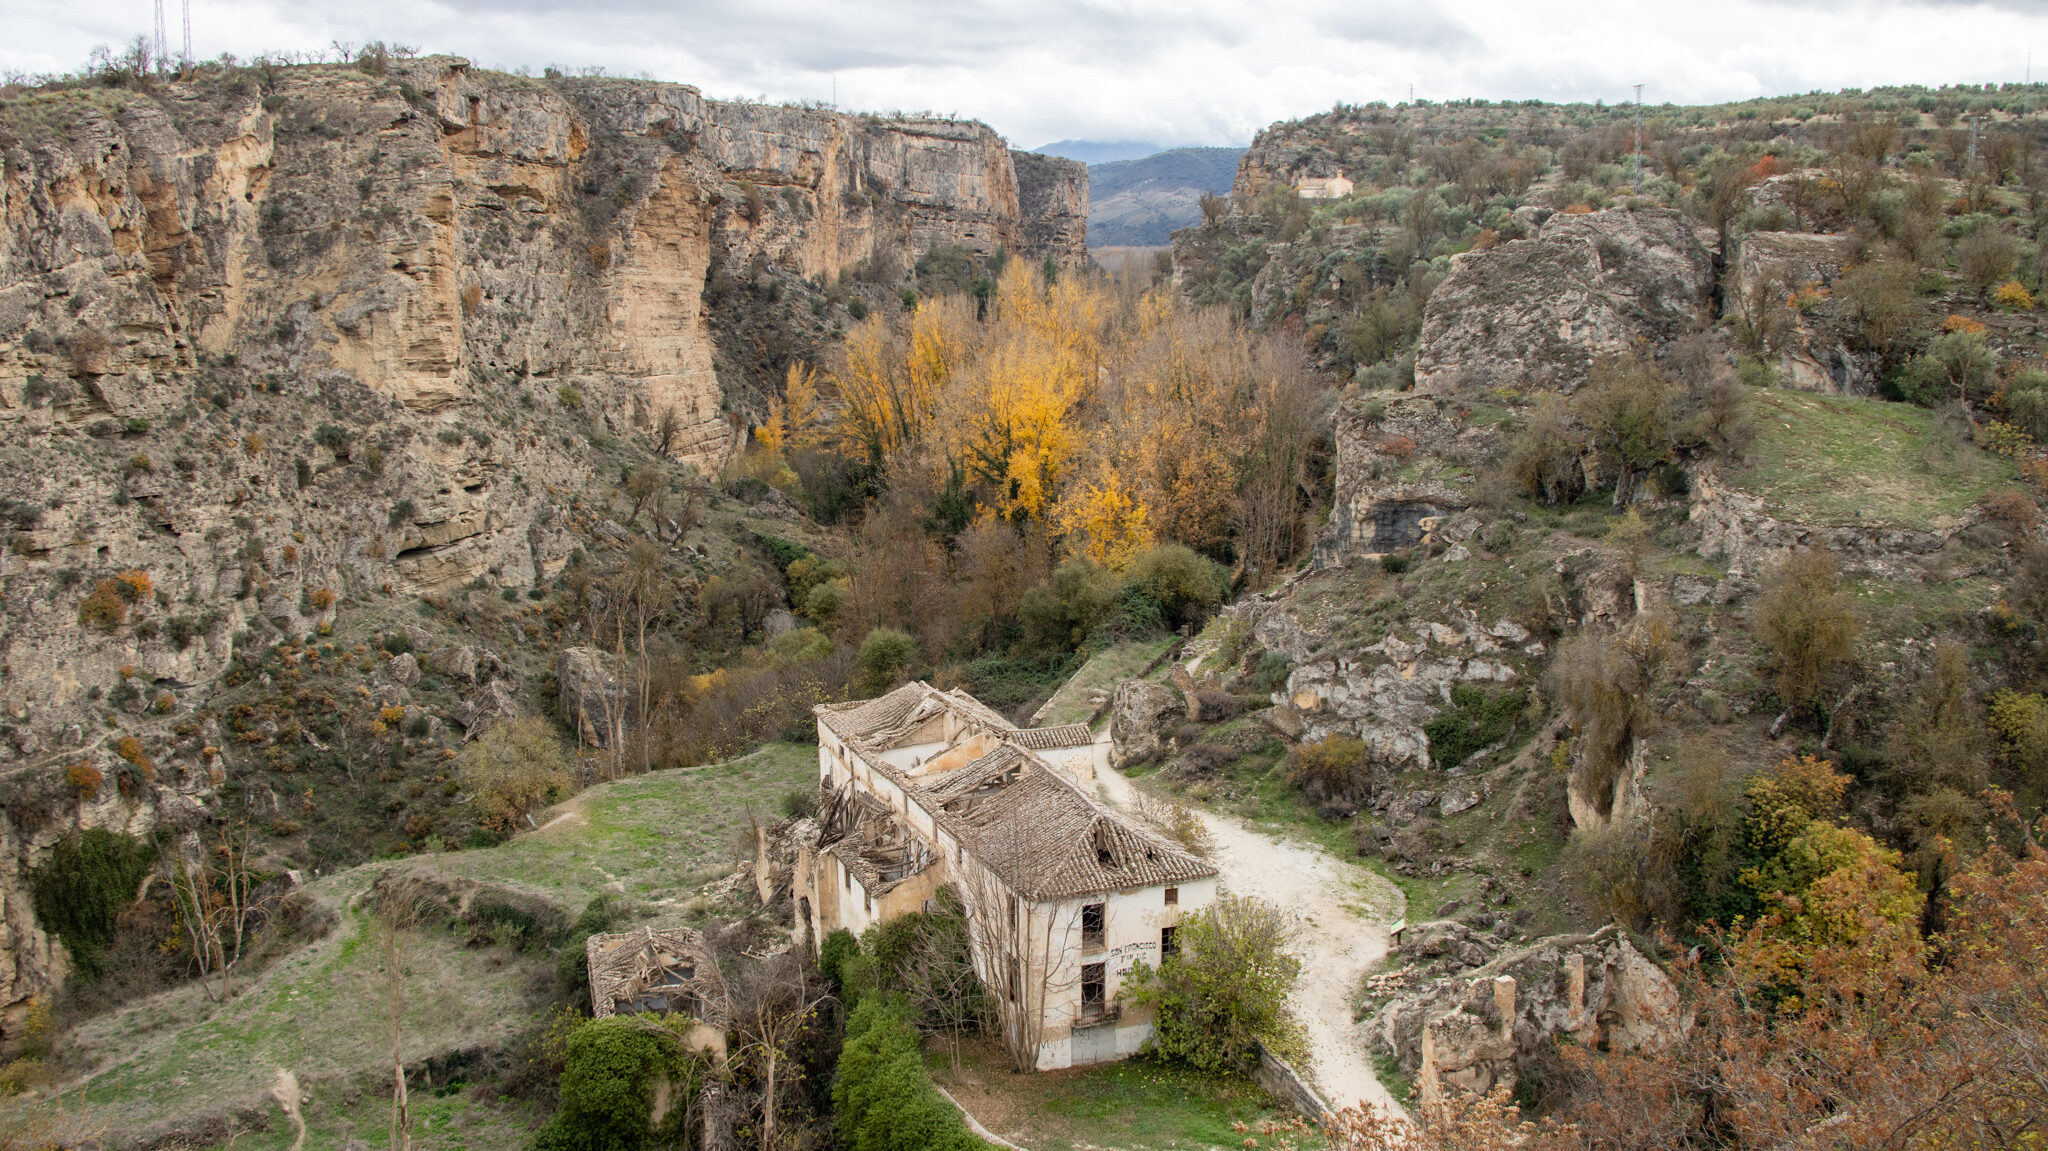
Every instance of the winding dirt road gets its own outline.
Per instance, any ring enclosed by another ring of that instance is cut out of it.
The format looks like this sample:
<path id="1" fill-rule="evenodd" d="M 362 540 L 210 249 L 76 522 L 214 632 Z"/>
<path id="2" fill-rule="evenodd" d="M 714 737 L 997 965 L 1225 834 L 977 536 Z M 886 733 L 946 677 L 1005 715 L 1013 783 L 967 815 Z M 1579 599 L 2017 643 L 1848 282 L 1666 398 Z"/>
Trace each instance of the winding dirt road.
<path id="1" fill-rule="evenodd" d="M 1303 970 L 1290 1001 L 1308 1033 L 1312 1061 L 1311 1074 L 1328 1104 L 1337 1109 L 1361 1101 L 1395 1114 L 1405 1113 L 1375 1075 L 1365 1028 L 1352 1022 L 1350 1001 L 1364 971 L 1388 951 L 1388 924 L 1399 915 L 1402 896 L 1389 882 L 1309 844 L 1279 840 L 1231 818 L 1196 809 L 1214 844 L 1208 858 L 1220 869 L 1220 885 L 1230 892 L 1259 898 L 1292 912 L 1300 924 L 1296 948 Z M 1136 788 L 1114 768 L 1098 771 L 1098 784 L 1107 802 L 1126 812 L 1136 813 Z"/>

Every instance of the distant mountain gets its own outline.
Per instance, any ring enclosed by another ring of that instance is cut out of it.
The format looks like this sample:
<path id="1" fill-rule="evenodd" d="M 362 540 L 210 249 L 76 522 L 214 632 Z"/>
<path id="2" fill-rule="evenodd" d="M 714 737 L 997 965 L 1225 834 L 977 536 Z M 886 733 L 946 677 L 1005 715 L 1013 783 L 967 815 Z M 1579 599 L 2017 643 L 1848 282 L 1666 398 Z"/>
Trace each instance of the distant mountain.
<path id="1" fill-rule="evenodd" d="M 1109 142 L 1078 140 L 1062 140 L 1031 150 L 1039 153 L 1080 161 L 1091 165 L 1110 162 L 1132 160 L 1150 156 L 1161 151 L 1161 146 L 1152 142 L 1122 141 Z"/>
<path id="2" fill-rule="evenodd" d="M 1200 221 L 1199 198 L 1203 192 L 1226 193 L 1231 189 L 1243 148 L 1203 147 L 1174 149 L 1134 159 L 1090 164 L 1089 247 L 1168 245 L 1171 231 Z"/>

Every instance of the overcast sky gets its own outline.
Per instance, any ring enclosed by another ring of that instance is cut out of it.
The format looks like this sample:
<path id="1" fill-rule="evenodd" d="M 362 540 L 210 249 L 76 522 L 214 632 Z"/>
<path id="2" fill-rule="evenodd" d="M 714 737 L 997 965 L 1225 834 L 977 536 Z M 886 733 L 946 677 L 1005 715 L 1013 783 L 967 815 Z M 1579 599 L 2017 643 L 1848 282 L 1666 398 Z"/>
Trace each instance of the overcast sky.
<path id="1" fill-rule="evenodd" d="M 195 56 L 326 49 L 332 41 L 390 40 L 500 68 L 588 67 L 698 85 L 707 95 L 831 101 L 851 110 L 928 110 L 985 119 L 1021 148 L 1066 138 L 1241 145 L 1261 126 L 1348 102 L 1466 97 L 1626 101 L 1633 83 L 1645 83 L 1645 102 L 1693 102 L 1887 83 L 2020 81 L 2036 45 L 2048 71 L 2048 0 L 1876 2 L 1872 0 L 1725 0 L 1696 4 L 1576 0 L 1457 0 L 1433 5 L 1372 0 L 1315 0 L 1259 5 L 1208 0 L 871 0 L 842 4 L 803 0 L 614 0 L 602 4 L 549 0 L 191 0 Z M 152 25 L 152 0 L 0 0 L 0 69 L 39 72 L 77 68 L 96 44 L 119 45 Z M 180 38 L 178 0 L 165 0 L 174 51 Z"/>

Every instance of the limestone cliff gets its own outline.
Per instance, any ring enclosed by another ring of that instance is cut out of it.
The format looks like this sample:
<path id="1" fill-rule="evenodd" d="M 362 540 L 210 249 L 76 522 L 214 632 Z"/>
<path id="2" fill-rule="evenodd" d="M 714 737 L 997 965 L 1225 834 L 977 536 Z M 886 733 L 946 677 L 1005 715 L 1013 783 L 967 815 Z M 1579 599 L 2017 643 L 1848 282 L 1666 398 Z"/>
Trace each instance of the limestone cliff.
<path id="1" fill-rule="evenodd" d="M 209 356 L 296 375 L 333 371 L 417 410 L 434 410 L 474 400 L 477 376 L 495 373 L 599 387 L 639 403 L 647 419 L 671 408 L 685 419 L 672 451 L 712 469 L 731 447 L 739 421 L 699 301 L 709 267 L 766 264 L 797 278 L 828 278 L 873 261 L 902 266 L 936 243 L 1082 261 L 1086 169 L 1033 157 L 1027 184 L 999 136 L 975 122 L 860 118 L 817 110 L 708 102 L 689 86 L 613 80 L 540 81 L 472 70 L 460 59 L 437 56 L 382 77 L 340 67 L 281 69 L 264 86 L 211 77 L 150 92 L 65 91 L 28 96 L 10 110 L 8 176 L 0 188 L 0 403 L 18 410 L 30 375 L 86 378 L 102 404 L 125 415 L 176 401 L 152 390 Z"/>

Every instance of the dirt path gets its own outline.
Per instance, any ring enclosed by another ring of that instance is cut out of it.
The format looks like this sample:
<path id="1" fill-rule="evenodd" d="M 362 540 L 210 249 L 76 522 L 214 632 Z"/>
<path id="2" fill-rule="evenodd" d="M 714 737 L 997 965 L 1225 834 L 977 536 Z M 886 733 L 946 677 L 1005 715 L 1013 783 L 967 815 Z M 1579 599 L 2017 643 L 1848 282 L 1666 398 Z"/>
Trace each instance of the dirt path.
<path id="1" fill-rule="evenodd" d="M 1352 1022 L 1351 999 L 1363 972 L 1387 954 L 1387 926 L 1398 913 L 1401 896 L 1389 883 L 1310 844 L 1277 840 L 1234 819 L 1197 810 L 1215 845 L 1208 858 L 1221 870 L 1220 885 L 1233 893 L 1257 897 L 1291 911 L 1301 923 L 1297 949 L 1304 968 L 1290 1001 L 1308 1031 L 1313 1077 L 1330 1105 L 1339 1108 L 1361 1101 L 1401 1114 L 1401 1108 L 1375 1075 L 1365 1028 Z M 1107 802 L 1127 811 L 1135 808 L 1135 787 L 1112 768 L 1097 775 Z"/>

